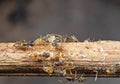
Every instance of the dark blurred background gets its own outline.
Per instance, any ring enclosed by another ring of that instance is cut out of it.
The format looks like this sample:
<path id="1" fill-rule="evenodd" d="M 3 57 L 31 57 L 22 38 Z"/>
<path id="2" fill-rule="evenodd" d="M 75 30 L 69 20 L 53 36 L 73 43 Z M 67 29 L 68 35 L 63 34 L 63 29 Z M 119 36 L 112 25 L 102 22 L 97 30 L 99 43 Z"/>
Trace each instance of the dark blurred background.
<path id="1" fill-rule="evenodd" d="M 110 40 L 120 40 L 120 0 L 0 0 L 0 42 L 12 42 L 18 40 L 33 40 L 37 38 L 37 37 L 41 35 L 45 35 L 49 33 L 55 33 L 63 35 L 75 35 L 80 41 L 84 41 L 85 39 L 90 38 L 94 40 L 105 40 L 103 39 Z M 64 84 L 57 80 L 61 80 L 65 81 L 65 79 L 63 78 L 51 78 L 43 77 L 45 78 L 39 77 L 0 77 L 0 84 L 38 84 L 42 83 L 47 84 Z M 99 78 L 95 83 L 94 78 L 88 78 L 86 82 L 84 84 L 92 83 L 93 84 L 103 84 L 107 83 L 111 84 L 116 83 L 114 84 L 119 84 L 120 81 L 119 78 L 113 78 L 115 79 L 109 78 Z"/>

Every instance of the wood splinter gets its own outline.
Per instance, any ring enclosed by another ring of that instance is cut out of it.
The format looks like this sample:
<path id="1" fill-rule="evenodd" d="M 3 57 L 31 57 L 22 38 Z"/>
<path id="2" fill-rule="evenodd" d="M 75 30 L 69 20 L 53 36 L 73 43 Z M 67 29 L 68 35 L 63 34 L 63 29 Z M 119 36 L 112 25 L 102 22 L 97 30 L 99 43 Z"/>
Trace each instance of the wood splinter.
<path id="1" fill-rule="evenodd" d="M 37 38 L 35 41 L 28 42 L 24 41 L 18 41 L 14 43 L 0 43 L 0 76 L 64 76 L 66 79 L 71 80 L 75 80 L 82 81 L 86 79 L 82 77 L 88 77 L 120 77 L 120 42 L 118 41 L 112 41 L 108 40 L 92 42 L 78 42 L 78 40 L 73 36 L 63 36 L 55 34 L 49 34 L 45 36 Z"/>

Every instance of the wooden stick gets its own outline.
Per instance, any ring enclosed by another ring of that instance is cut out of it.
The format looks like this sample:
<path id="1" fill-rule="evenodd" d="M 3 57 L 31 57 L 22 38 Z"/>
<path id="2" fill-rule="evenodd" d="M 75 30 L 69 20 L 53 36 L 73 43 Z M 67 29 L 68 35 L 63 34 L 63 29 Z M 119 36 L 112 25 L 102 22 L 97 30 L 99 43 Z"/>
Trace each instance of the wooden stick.
<path id="1" fill-rule="evenodd" d="M 95 42 L 79 42 L 61 43 L 57 43 L 57 45 L 53 45 L 52 43 L 46 44 L 38 44 L 34 45 L 26 44 L 26 45 L 21 42 L 17 43 L 0 43 L 0 75 L 3 76 L 63 76 L 67 78 L 72 78 L 77 79 L 82 75 L 89 77 L 96 77 L 94 76 L 101 77 L 120 77 L 120 42 L 118 41 L 97 41 Z"/>

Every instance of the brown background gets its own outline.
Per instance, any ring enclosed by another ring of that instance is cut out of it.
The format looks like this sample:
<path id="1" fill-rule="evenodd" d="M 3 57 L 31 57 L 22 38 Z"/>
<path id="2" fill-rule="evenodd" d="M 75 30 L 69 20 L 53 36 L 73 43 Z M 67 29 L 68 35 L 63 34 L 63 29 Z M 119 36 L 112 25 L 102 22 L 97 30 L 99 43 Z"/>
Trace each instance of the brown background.
<path id="1" fill-rule="evenodd" d="M 33 40 L 39 36 L 40 35 L 44 35 L 48 33 L 55 33 L 65 35 L 75 35 L 80 41 L 84 41 L 85 39 L 90 38 L 93 40 L 105 40 L 103 39 L 112 40 L 120 40 L 120 1 L 118 0 L 0 0 L 0 42 L 7 42 L 11 41 L 12 42 L 18 40 Z M 51 84 L 60 84 L 62 83 L 57 80 L 61 80 L 65 81 L 65 79 L 63 78 L 55 78 L 27 77 L 0 77 L 0 84 Z M 114 84 L 119 84 L 120 81 L 119 78 L 114 79 L 108 78 L 106 79 L 100 78 L 95 82 L 94 83 L 94 78 L 88 78 L 85 84 L 89 83 L 90 84 L 98 84 L 107 83 L 111 84 L 116 83 Z"/>

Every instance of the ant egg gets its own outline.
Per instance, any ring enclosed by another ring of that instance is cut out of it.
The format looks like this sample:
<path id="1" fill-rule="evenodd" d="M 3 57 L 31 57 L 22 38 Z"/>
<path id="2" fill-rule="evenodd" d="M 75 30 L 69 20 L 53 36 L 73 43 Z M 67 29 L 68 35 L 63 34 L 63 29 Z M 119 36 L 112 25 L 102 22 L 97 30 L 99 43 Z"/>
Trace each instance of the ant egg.
<path id="1" fill-rule="evenodd" d="M 36 52 L 31 55 L 32 60 L 34 60 L 38 61 L 40 57 L 39 55 L 41 54 L 38 52 Z"/>
<path id="2" fill-rule="evenodd" d="M 107 74 L 113 74 L 117 71 L 115 66 L 111 66 L 107 68 L 106 71 Z"/>
<path id="3" fill-rule="evenodd" d="M 47 66 L 49 67 L 43 67 L 43 71 L 44 71 L 49 74 L 52 74 L 54 70 L 55 69 L 51 66 Z"/>
<path id="4" fill-rule="evenodd" d="M 42 38 L 42 37 L 39 38 L 34 41 L 35 46 L 36 45 L 44 45 L 45 43 L 45 42 Z"/>
<path id="5" fill-rule="evenodd" d="M 50 36 L 48 39 L 49 42 L 52 43 L 53 43 L 56 38 L 54 37 L 56 36 Z"/>

